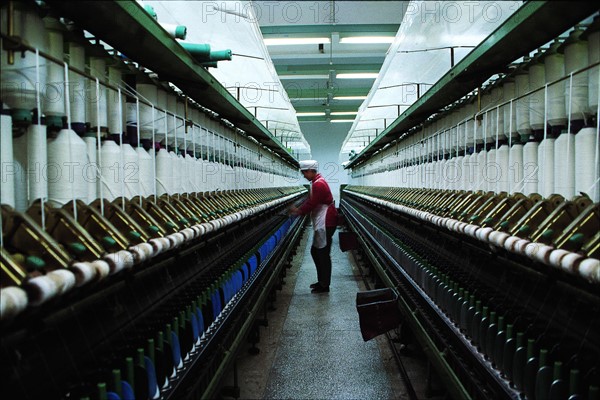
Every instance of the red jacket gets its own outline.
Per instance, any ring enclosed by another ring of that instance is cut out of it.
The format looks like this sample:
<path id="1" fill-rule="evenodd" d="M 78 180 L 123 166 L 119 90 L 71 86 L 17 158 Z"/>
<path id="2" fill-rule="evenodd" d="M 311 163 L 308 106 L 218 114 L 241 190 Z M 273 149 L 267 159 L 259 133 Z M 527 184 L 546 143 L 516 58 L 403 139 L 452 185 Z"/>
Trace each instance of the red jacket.
<path id="1" fill-rule="evenodd" d="M 329 186 L 321 174 L 317 174 L 311 183 L 311 189 L 309 199 L 303 203 L 299 210 L 302 215 L 309 214 L 318 204 L 328 204 L 329 206 L 327 210 L 326 219 L 325 223 L 327 227 L 337 227 L 337 218 L 338 214 L 335 206 L 333 197 Z"/>

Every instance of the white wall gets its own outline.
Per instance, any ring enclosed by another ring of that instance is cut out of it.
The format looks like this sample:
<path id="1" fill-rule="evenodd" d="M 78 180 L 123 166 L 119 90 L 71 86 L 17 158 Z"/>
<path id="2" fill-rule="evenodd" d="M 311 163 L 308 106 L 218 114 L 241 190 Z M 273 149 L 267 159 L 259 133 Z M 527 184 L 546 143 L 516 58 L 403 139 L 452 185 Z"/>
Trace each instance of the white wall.
<path id="1" fill-rule="evenodd" d="M 348 132 L 352 123 L 309 122 L 300 122 L 300 126 L 303 133 L 311 148 L 312 158 L 319 162 L 320 171 L 329 184 L 336 203 L 336 207 L 339 207 L 340 193 L 340 184 L 347 184 L 349 178 L 347 172 L 341 165 L 338 158 L 342 143 Z M 300 183 L 308 183 L 305 181 L 300 181 Z"/>

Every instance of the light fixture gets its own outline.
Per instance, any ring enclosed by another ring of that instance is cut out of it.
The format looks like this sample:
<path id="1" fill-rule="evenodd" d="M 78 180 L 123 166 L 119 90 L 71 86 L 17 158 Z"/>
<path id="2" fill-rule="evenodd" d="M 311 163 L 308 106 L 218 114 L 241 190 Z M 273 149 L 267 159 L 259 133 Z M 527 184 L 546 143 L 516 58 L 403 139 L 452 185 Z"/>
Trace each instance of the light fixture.
<path id="1" fill-rule="evenodd" d="M 351 123 L 355 120 L 351 119 L 334 119 L 330 121 L 333 123 Z"/>
<path id="2" fill-rule="evenodd" d="M 340 112 L 331 112 L 330 115 L 335 116 L 343 116 L 356 115 L 359 113 L 356 111 L 344 111 Z"/>
<path id="3" fill-rule="evenodd" d="M 311 116 L 325 116 L 325 112 L 297 112 L 296 115 L 301 117 L 304 116 L 306 117 Z"/>
<path id="4" fill-rule="evenodd" d="M 379 73 L 366 73 L 362 72 L 364 73 L 342 73 L 336 74 L 336 78 L 341 79 L 373 79 L 377 78 L 378 74 Z"/>
<path id="5" fill-rule="evenodd" d="M 265 45 L 269 46 L 286 45 L 298 45 L 315 44 L 319 44 L 330 43 L 330 38 L 322 37 L 318 37 L 314 38 L 265 38 L 264 41 Z"/>
<path id="6" fill-rule="evenodd" d="M 366 95 L 364 96 L 335 96 L 334 95 L 333 100 L 364 100 L 368 97 Z"/>
<path id="7" fill-rule="evenodd" d="M 289 75 L 279 75 L 280 80 L 295 79 L 328 79 L 330 75 L 324 74 L 312 74 L 314 75 L 308 74 L 293 74 Z"/>
<path id="8" fill-rule="evenodd" d="M 345 37 L 340 39 L 340 43 L 345 44 L 389 44 L 393 43 L 395 36 L 358 36 L 356 37 Z"/>

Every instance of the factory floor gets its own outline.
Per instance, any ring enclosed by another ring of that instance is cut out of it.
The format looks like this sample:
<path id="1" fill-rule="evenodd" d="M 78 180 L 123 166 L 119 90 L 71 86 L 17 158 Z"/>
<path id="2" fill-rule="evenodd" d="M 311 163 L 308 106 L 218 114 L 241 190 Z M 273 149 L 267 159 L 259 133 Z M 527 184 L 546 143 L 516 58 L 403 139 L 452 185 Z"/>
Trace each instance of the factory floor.
<path id="1" fill-rule="evenodd" d="M 330 293 L 312 294 L 308 285 L 316 281 L 316 272 L 310 253 L 313 230 L 308 226 L 285 279 L 286 283 L 281 291 L 277 291 L 276 309 L 268 312 L 268 326 L 260 328 L 259 354 L 253 355 L 242 349 L 236 362 L 241 399 L 333 399 L 407 399 L 406 390 L 398 372 L 398 367 L 384 334 L 368 342 L 364 342 L 361 336 L 355 302 L 357 291 L 365 290 L 359 270 L 351 254 L 340 252 L 337 231 L 334 235 L 331 255 L 333 267 Z M 222 385 L 232 385 L 234 381 L 233 371 L 223 378 Z"/>

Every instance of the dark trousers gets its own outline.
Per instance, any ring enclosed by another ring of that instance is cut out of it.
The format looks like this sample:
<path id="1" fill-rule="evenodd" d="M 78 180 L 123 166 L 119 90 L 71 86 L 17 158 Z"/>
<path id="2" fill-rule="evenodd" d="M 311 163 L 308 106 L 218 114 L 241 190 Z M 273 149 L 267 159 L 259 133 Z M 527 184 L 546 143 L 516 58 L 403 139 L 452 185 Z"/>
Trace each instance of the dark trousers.
<path id="1" fill-rule="evenodd" d="M 332 237 L 337 227 L 326 227 L 327 243 L 325 247 L 320 249 L 311 246 L 311 255 L 316 266 L 318 281 L 323 288 L 328 288 L 331 280 L 332 264 L 330 254 L 332 242 Z"/>

